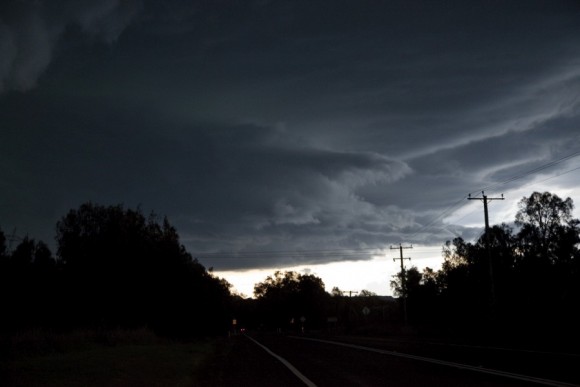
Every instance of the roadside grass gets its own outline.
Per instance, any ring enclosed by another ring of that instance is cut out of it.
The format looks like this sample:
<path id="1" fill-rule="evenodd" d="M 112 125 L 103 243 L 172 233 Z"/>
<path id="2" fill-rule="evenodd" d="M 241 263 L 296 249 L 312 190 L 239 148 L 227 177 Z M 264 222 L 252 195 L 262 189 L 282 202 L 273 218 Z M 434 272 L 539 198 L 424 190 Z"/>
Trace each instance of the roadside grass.
<path id="1" fill-rule="evenodd" d="M 111 331 L 82 331 L 65 334 L 37 331 L 1 338 L 0 343 L 3 347 L 0 359 L 0 385 L 7 387 L 18 386 L 197 386 L 198 375 L 206 362 L 215 355 L 217 339 L 202 339 L 194 341 L 182 342 L 159 338 L 146 330 L 129 331 L 113 330 Z"/>

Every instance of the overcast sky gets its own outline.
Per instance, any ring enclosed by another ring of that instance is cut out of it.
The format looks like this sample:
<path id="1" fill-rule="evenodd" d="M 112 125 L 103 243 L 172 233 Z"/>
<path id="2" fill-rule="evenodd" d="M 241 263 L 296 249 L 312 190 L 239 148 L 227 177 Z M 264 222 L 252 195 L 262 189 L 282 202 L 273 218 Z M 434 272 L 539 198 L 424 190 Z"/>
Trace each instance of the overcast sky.
<path id="1" fill-rule="evenodd" d="M 168 216 L 188 250 L 206 266 L 222 270 L 280 267 L 367 258 L 394 245 L 438 246 L 457 235 L 469 240 L 480 235 L 484 217 L 481 203 L 465 200 L 468 193 L 505 194 L 506 200 L 490 207 L 492 223 L 511 222 L 518 200 L 536 190 L 549 190 L 580 202 L 580 118 L 580 2 L 559 0 L 488 1 L 266 0 L 123 0 L 15 1 L 0 2 L 0 226 L 5 233 L 41 239 L 54 246 L 55 224 L 67 211 L 89 201 L 105 205 L 118 204 Z"/>

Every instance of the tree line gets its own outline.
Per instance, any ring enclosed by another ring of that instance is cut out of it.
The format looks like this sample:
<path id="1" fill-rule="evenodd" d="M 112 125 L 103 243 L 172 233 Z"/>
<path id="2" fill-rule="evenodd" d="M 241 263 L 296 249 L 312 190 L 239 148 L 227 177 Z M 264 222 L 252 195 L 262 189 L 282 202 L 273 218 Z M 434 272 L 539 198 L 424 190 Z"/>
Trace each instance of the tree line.
<path id="1" fill-rule="evenodd" d="M 496 225 L 471 244 L 459 237 L 444 244 L 442 268 L 437 271 L 412 267 L 397 274 L 390 283 L 397 300 L 364 291 L 354 297 L 345 296 L 338 287 L 327 293 L 322 279 L 314 275 L 278 271 L 255 286 L 253 300 L 230 293 L 231 285 L 214 275 L 192 256 L 180 242 L 178 233 L 168 220 L 152 214 L 146 217 L 140 210 L 86 203 L 69 212 L 56 223 L 56 257 L 44 242 L 26 237 L 10 252 L 5 234 L 0 230 L 0 329 L 11 330 L 39 327 L 70 329 L 79 327 L 116 328 L 148 327 L 162 334 L 183 336 L 226 332 L 232 328 L 234 318 L 238 326 L 259 329 L 308 329 L 346 331 L 369 329 L 385 332 L 387 327 L 408 326 L 447 332 L 525 332 L 538 334 L 550 331 L 576 335 L 579 318 L 575 312 L 580 301 L 580 221 L 572 217 L 573 202 L 547 192 L 535 192 L 520 202 L 514 225 Z"/>
<path id="2" fill-rule="evenodd" d="M 572 216 L 574 206 L 571 198 L 563 199 L 548 192 L 534 192 L 531 196 L 521 199 L 513 227 L 506 224 L 495 225 L 473 243 L 467 242 L 460 237 L 444 243 L 442 268 L 438 272 L 426 267 L 421 273 L 415 266 L 400 273 L 390 282 L 394 293 L 407 303 L 409 324 L 445 327 L 455 330 L 512 334 L 527 333 L 540 337 L 558 334 L 569 340 L 573 338 L 578 339 L 578 328 L 580 321 L 577 311 L 580 300 L 580 254 L 578 249 L 580 241 L 580 221 Z"/>
<path id="3" fill-rule="evenodd" d="M 226 331 L 229 318 L 231 297 L 228 282 L 216 277 L 188 253 L 179 240 L 178 234 L 167 218 L 159 219 L 156 215 L 144 216 L 140 210 L 125 209 L 121 206 L 104 206 L 86 202 L 77 209 L 71 210 L 56 223 L 57 259 L 53 256 L 45 243 L 25 237 L 12 252 L 7 251 L 5 234 L 0 231 L 0 293 L 3 317 L 0 322 L 2 328 L 9 330 L 40 327 L 67 329 L 81 327 L 104 328 L 134 328 L 146 326 L 162 334 L 183 336 L 203 332 L 203 334 Z"/>

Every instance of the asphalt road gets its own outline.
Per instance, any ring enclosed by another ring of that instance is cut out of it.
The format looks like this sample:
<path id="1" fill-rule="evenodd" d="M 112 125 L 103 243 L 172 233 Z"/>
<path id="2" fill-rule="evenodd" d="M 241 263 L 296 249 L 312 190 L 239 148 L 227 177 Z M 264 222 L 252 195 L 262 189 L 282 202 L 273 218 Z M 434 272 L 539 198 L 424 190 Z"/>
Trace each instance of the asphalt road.
<path id="1" fill-rule="evenodd" d="M 338 338 L 323 338 L 297 336 L 269 335 L 233 336 L 229 353 L 220 361 L 221 373 L 220 380 L 212 383 L 216 386 L 393 386 L 530 386 L 537 385 L 580 386 L 580 355 L 576 354 L 485 346 L 461 345 L 442 342 L 344 337 Z"/>

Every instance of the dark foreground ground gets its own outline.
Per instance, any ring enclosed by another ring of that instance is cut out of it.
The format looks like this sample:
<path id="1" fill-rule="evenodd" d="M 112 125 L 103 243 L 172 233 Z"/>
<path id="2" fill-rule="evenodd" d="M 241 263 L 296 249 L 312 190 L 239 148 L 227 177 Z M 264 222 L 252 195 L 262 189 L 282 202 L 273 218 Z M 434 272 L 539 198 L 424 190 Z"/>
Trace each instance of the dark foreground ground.
<path id="1" fill-rule="evenodd" d="M 198 386 L 235 386 L 239 387 L 244 386 L 266 387 L 277 386 L 303 386 L 305 385 L 280 362 L 254 343 L 242 335 L 219 340 L 218 349 L 213 357 L 208 358 L 199 373 L 196 382 Z"/>
<path id="2" fill-rule="evenodd" d="M 319 337 L 254 334 L 253 338 L 287 361 L 316 386 L 525 386 L 542 385 L 565 386 L 580 386 L 580 355 L 576 352 L 553 352 L 520 347 L 500 347 L 403 338 L 341 337 Z M 198 383 L 205 386 L 304 386 L 305 384 L 275 357 L 246 337 L 237 335 L 221 343 L 219 354 L 206 363 Z M 337 346 L 337 342 L 347 344 Z"/>
<path id="3" fill-rule="evenodd" d="M 504 345 L 488 342 L 473 342 L 403 336 L 342 336 L 258 333 L 183 342 L 161 339 L 146 331 L 120 332 L 78 332 L 60 335 L 40 331 L 9 337 L 2 337 L 0 349 L 0 386 L 236 386 L 303 386 L 309 384 L 319 386 L 523 386 L 543 385 L 563 386 L 580 386 L 580 355 L 577 347 L 555 344 L 550 348 L 543 344 L 541 348 L 529 342 L 518 345 Z M 302 380 L 268 350 L 282 358 L 304 376 Z"/>
<path id="4" fill-rule="evenodd" d="M 185 341 L 177 341 L 160 338 L 147 330 L 122 331 L 118 330 L 97 331 L 87 330 L 63 333 L 57 333 L 38 330 L 0 336 L 0 386 L 5 387 L 65 386 L 106 387 L 124 386 L 195 386 L 197 375 L 202 364 L 216 353 L 218 343 L 212 339 Z"/>

